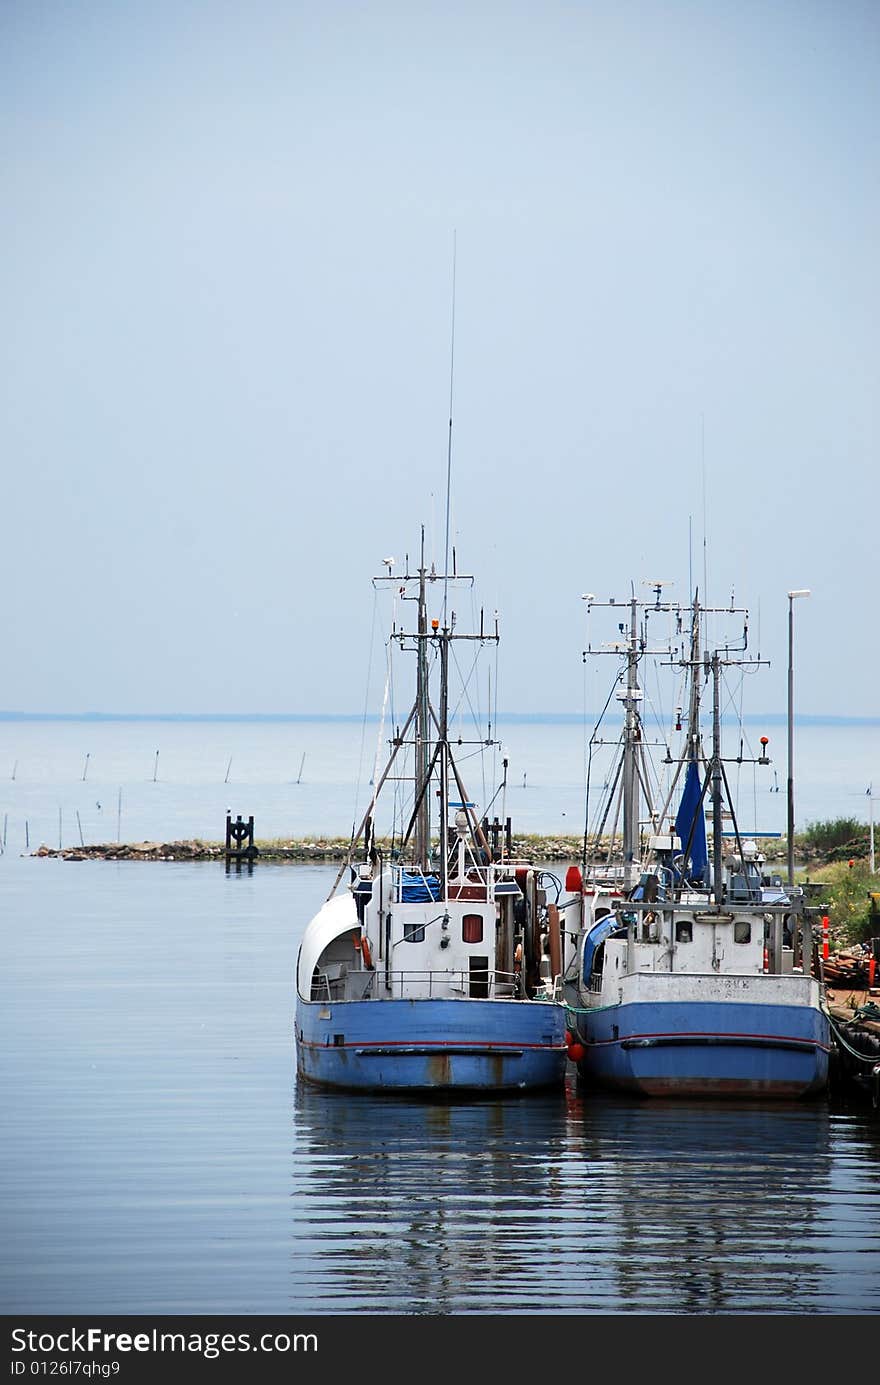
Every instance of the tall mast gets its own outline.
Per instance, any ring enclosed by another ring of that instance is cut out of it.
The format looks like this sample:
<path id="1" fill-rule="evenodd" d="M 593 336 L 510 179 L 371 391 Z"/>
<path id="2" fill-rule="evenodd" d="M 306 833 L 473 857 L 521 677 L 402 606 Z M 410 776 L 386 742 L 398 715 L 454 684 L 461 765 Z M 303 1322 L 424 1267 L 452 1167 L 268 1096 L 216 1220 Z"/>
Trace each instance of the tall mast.
<path id="1" fill-rule="evenodd" d="M 638 692 L 637 601 L 634 596 L 631 601 L 630 631 L 627 664 L 627 678 L 623 776 L 623 837 L 624 859 L 624 886 L 628 889 L 635 885 L 635 864 L 638 845 L 639 813 L 639 802 L 637 760 L 637 744 L 638 722 L 636 707 Z"/>
<path id="2" fill-rule="evenodd" d="M 720 701 L 721 658 L 717 651 L 712 655 L 713 693 L 713 750 L 711 772 L 713 832 L 713 884 L 714 900 L 717 906 L 721 904 L 722 896 L 722 779 Z"/>
<path id="3" fill-rule="evenodd" d="M 701 811 L 711 781 L 716 830 L 715 878 L 721 884 L 721 791 L 724 778 L 720 736 L 720 680 L 722 667 L 730 662 L 745 667 L 756 667 L 766 660 L 729 657 L 748 648 L 748 610 L 731 605 L 723 607 L 704 607 L 694 595 L 688 651 L 680 644 L 683 610 L 677 603 L 659 600 L 661 583 L 654 583 L 656 598 L 649 606 L 632 595 L 630 602 L 630 620 L 624 648 L 627 662 L 625 687 L 617 689 L 617 698 L 624 703 L 623 751 L 611 791 L 613 796 L 619 781 L 623 810 L 624 888 L 629 890 L 638 883 L 640 808 L 640 786 L 645 789 L 650 804 L 647 775 L 640 777 L 640 766 L 644 764 L 646 744 L 640 705 L 643 696 L 638 679 L 639 662 L 650 656 L 659 656 L 666 664 L 688 668 L 690 677 L 687 741 L 660 814 L 651 816 L 664 822 L 682 769 L 688 768 L 688 778 L 694 778 L 690 765 L 707 767 L 697 811 Z M 729 616 L 742 613 L 745 617 L 741 645 L 717 651 L 711 660 L 703 653 L 700 620 L 708 613 Z M 650 647 L 646 623 L 639 636 L 638 613 L 641 608 L 651 614 L 662 611 L 673 614 L 679 623 L 675 649 L 670 641 Z M 700 727 L 701 673 L 711 667 L 714 673 L 715 716 L 712 755 L 705 755 Z M 588 647 L 586 653 L 621 656 L 621 639 L 626 627 L 618 622 L 618 637 L 613 643 L 598 648 Z M 603 607 L 619 613 L 621 606 L 613 597 L 599 602 L 589 593 L 590 608 Z M 610 805 L 610 799 L 599 832 L 603 832 Z M 586 797 L 589 805 L 589 774 Z M 608 744 L 595 739 L 592 744 Z"/>
<path id="4" fill-rule="evenodd" d="M 690 687 L 687 760 L 696 762 L 700 761 L 700 729 L 699 725 L 700 697 L 699 677 L 701 658 L 700 648 L 701 644 L 700 633 L 700 609 L 698 597 L 695 593 L 692 610 L 691 646 L 690 655 Z"/>
<path id="5" fill-rule="evenodd" d="M 424 532 L 422 528 L 420 565 L 413 573 L 407 571 L 395 577 L 392 571 L 393 558 L 384 560 L 389 568 L 386 576 L 373 578 L 374 585 L 389 583 L 397 587 L 400 600 L 417 602 L 417 629 L 408 634 L 404 628 L 392 627 L 392 638 L 402 649 L 414 647 L 416 654 L 416 695 L 403 734 L 411 727 L 414 740 L 414 802 L 411 817 L 401 842 L 402 851 L 412 842 L 413 860 L 426 874 L 431 870 L 431 782 L 436 771 L 440 779 L 440 844 L 444 846 L 449 804 L 448 780 L 451 773 L 460 787 L 462 799 L 467 800 L 448 742 L 448 667 L 449 645 L 454 640 L 498 642 L 497 617 L 493 634 L 486 634 L 481 613 L 479 633 L 467 634 L 455 631 L 455 612 L 441 625 L 439 618 L 429 619 L 427 593 L 429 583 L 443 582 L 444 596 L 449 581 L 473 584 L 473 576 L 456 572 L 454 548 L 451 573 L 436 573 L 434 565 L 426 566 L 424 550 Z M 439 653 L 441 686 L 439 716 L 430 696 L 430 647 Z M 486 850 L 486 844 L 478 823 L 472 820 L 474 839 Z M 395 753 L 402 739 L 399 731 L 394 741 Z M 406 594 L 414 587 L 413 595 Z"/>
<path id="6" fill-rule="evenodd" d="M 419 805 L 416 829 L 416 857 L 423 871 L 429 869 L 430 843 L 430 794 L 427 782 L 431 766 L 431 750 L 429 729 L 428 666 L 428 627 L 424 546 L 424 526 L 421 535 L 421 556 L 419 570 L 418 607 L 417 674 L 416 718 L 415 738 L 416 754 L 415 792 Z"/>
<path id="7" fill-rule="evenodd" d="M 450 634 L 448 627 L 444 624 L 440 640 L 440 704 L 439 723 L 440 811 L 440 852 L 441 874 L 441 896 L 445 901 L 447 897 L 448 875 L 448 783 L 449 759 L 448 736 L 448 654 Z"/>

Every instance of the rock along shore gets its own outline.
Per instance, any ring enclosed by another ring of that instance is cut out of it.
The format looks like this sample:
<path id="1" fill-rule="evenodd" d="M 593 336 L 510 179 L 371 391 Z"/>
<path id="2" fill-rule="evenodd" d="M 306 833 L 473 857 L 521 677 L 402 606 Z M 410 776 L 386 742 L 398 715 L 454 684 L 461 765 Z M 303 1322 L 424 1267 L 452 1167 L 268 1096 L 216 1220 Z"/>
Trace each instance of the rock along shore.
<path id="1" fill-rule="evenodd" d="M 70 861 L 96 860 L 209 861 L 226 859 L 224 843 L 190 839 L 170 842 L 145 841 L 138 843 L 107 843 L 73 847 L 50 848 L 44 844 L 30 854 L 34 856 L 59 858 Z M 315 863 L 340 864 L 347 858 L 351 845 L 347 838 L 316 837 L 257 842 L 257 859 L 272 862 Z M 513 857 L 547 864 L 580 861 L 583 849 L 583 838 L 574 836 L 530 835 L 513 838 Z M 785 861 L 785 853 L 777 839 L 759 844 L 769 863 Z M 380 840 L 377 844 L 382 853 L 387 853 L 392 843 Z M 799 861 L 805 860 L 806 853 L 798 849 Z"/>

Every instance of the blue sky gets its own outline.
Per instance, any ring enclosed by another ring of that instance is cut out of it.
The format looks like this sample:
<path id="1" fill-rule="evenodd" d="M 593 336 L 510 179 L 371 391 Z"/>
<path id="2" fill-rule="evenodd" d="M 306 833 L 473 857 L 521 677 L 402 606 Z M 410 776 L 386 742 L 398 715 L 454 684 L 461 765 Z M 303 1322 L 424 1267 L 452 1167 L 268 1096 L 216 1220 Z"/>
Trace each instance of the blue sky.
<path id="1" fill-rule="evenodd" d="M 870 715 L 878 710 L 878 100 L 880 9 L 873 3 L 342 4 L 49 3 L 0 7 L 0 101 L 3 137 L 2 370 L 2 707 L 28 711 L 349 712 L 362 708 L 373 604 L 370 580 L 387 554 L 415 553 L 422 522 L 438 563 L 443 553 L 453 234 L 457 242 L 452 518 L 459 564 L 478 576 L 478 601 L 501 612 L 500 698 L 508 711 L 578 711 L 582 692 L 583 591 L 619 595 L 646 577 L 670 579 L 685 600 L 690 562 L 702 585 L 704 516 L 709 599 L 749 604 L 772 667 L 750 694 L 754 710 L 785 710 L 787 589 L 813 590 L 797 607 L 797 705 L 802 712 Z"/>

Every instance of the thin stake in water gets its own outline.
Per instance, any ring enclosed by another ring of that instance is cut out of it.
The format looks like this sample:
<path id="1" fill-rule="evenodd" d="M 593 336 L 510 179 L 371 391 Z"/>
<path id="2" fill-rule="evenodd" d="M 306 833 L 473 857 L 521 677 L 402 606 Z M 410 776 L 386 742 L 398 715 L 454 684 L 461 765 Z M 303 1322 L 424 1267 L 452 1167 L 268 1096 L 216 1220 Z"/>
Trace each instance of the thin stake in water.
<path id="1" fill-rule="evenodd" d="M 159 750 L 157 749 L 155 757 L 153 780 L 154 783 L 157 782 L 158 767 L 159 759 Z"/>
<path id="2" fill-rule="evenodd" d="M 232 761 L 232 757 L 230 756 L 227 767 L 224 783 L 228 783 L 229 779 L 229 775 L 231 767 Z"/>
<path id="3" fill-rule="evenodd" d="M 29 850 L 29 823 L 26 818 L 25 823 L 26 850 Z"/>
<path id="4" fill-rule="evenodd" d="M 85 782 L 87 775 L 88 768 L 90 756 L 90 753 L 86 753 L 82 777 L 82 782 Z"/>
<path id="5" fill-rule="evenodd" d="M 76 810 L 76 816 L 80 839 L 81 844 L 84 848 L 84 840 L 80 817 L 79 810 Z"/>
<path id="6" fill-rule="evenodd" d="M 296 781 L 298 785 L 301 781 L 303 768 L 306 756 L 306 752 L 303 752 L 300 765 L 298 777 Z"/>

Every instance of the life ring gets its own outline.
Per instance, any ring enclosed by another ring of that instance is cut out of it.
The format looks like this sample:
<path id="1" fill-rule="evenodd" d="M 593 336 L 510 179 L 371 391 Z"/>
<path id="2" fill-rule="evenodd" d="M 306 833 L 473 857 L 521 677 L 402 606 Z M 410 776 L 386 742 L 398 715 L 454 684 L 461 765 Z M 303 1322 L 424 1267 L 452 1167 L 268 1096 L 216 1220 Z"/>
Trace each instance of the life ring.
<path id="1" fill-rule="evenodd" d="M 367 937 L 363 936 L 361 940 L 361 951 L 364 965 L 367 969 L 374 970 L 370 948 Z"/>

